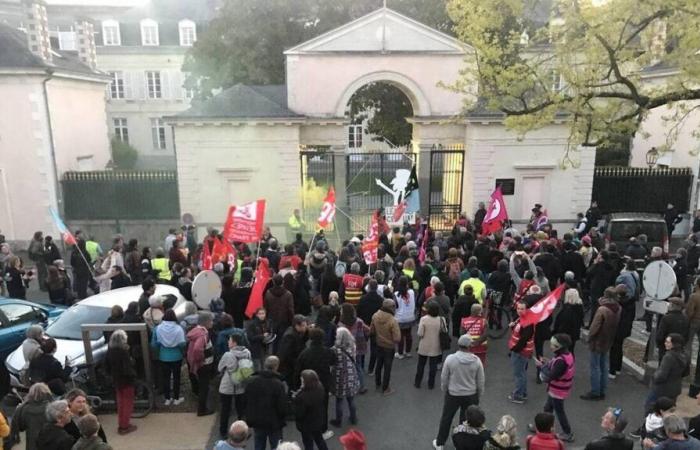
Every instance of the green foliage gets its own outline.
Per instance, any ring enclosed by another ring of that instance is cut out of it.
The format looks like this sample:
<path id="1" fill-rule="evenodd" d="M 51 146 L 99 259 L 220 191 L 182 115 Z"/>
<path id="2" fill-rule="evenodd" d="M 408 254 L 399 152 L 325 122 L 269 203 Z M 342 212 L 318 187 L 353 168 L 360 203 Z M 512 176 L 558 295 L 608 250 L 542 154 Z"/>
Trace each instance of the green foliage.
<path id="1" fill-rule="evenodd" d="M 549 124 L 558 114 L 569 118 L 571 143 L 597 147 L 608 143 L 612 136 L 633 135 L 650 110 L 657 107 L 700 98 L 697 82 L 700 77 L 700 59 L 696 53 L 700 47 L 700 2 L 695 0 L 504 0 L 450 0 L 448 10 L 456 26 L 456 36 L 475 47 L 476 63 L 466 68 L 463 78 L 479 80 L 479 93 L 486 107 L 504 112 L 506 124 L 521 133 Z M 641 70 L 656 64 L 675 69 L 678 74 L 662 83 L 649 83 Z M 561 75 L 563 90 L 553 84 L 556 73 Z"/>
<path id="2" fill-rule="evenodd" d="M 413 110 L 410 101 L 400 89 L 387 83 L 377 82 L 379 83 L 370 83 L 357 90 L 350 101 L 350 116 L 353 123 L 361 123 L 367 119 L 367 130 L 369 134 L 374 135 L 396 146 L 405 146 L 411 142 L 412 134 L 412 126 L 405 118 L 413 116 Z"/>
<path id="3" fill-rule="evenodd" d="M 122 170 L 132 170 L 135 168 L 138 157 L 138 153 L 136 149 L 127 143 L 115 137 L 111 141 L 112 160 L 114 163 L 116 168 Z"/>
<path id="4" fill-rule="evenodd" d="M 621 134 L 617 134 L 615 135 L 607 136 L 601 144 L 596 147 L 595 166 L 628 166 L 630 161 L 631 153 L 631 149 L 630 147 L 632 136 Z"/>

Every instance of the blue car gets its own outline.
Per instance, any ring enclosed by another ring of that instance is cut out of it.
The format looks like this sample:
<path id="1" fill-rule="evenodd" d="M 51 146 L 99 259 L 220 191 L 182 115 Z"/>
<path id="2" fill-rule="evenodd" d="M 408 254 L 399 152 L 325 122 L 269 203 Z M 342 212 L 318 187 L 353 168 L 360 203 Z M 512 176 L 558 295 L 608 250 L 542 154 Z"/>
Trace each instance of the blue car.
<path id="1" fill-rule="evenodd" d="M 56 318 L 65 311 L 64 307 L 55 305 L 38 303 L 17 299 L 0 297 L 0 357 L 2 361 L 14 350 L 19 347 L 25 338 L 26 331 L 31 325 L 38 324 L 45 326 Z"/>

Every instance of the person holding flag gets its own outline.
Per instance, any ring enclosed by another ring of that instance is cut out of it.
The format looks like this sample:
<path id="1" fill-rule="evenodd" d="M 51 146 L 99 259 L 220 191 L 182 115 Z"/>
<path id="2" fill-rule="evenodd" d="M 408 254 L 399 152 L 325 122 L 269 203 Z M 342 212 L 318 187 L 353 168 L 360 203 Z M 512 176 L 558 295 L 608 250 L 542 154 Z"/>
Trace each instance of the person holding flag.
<path id="1" fill-rule="evenodd" d="M 321 229 L 327 228 L 333 221 L 335 216 L 336 210 L 336 205 L 335 192 L 333 187 L 331 186 L 328 191 L 323 203 L 319 217 L 317 221 L 318 225 Z"/>
<path id="2" fill-rule="evenodd" d="M 491 195 L 491 200 L 489 204 L 489 207 L 484 217 L 481 227 L 481 235 L 488 235 L 496 232 L 502 229 L 504 221 L 508 220 L 508 216 L 505 203 L 500 184 Z"/>
<path id="3" fill-rule="evenodd" d="M 510 323 L 511 334 L 508 345 L 515 383 L 515 388 L 512 394 L 508 398 L 512 403 L 523 404 L 527 399 L 527 371 L 528 363 L 534 352 L 534 324 L 526 324 L 520 321 L 527 315 L 528 310 L 525 302 L 519 301 L 516 305 L 517 319 Z"/>

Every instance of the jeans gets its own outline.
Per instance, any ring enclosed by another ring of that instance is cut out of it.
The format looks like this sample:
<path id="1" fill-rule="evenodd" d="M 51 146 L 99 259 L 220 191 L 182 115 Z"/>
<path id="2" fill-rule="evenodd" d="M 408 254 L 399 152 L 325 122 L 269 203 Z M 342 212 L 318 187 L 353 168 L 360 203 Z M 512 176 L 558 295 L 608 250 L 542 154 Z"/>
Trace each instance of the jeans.
<path id="1" fill-rule="evenodd" d="M 458 409 L 460 410 L 459 418 L 461 424 L 466 418 L 466 410 L 471 405 L 479 405 L 479 398 L 477 394 L 466 396 L 452 396 L 448 391 L 445 395 L 443 408 L 439 426 L 438 434 L 436 440 L 437 446 L 444 445 L 449 435 L 454 416 Z"/>
<path id="2" fill-rule="evenodd" d="M 163 393 L 165 399 L 180 399 L 181 372 L 182 360 L 169 362 L 163 361 L 160 362 L 163 372 Z M 172 396 L 170 385 L 171 375 L 173 380 L 173 389 Z"/>
<path id="3" fill-rule="evenodd" d="M 512 394 L 515 399 L 524 400 L 527 396 L 527 371 L 529 359 L 518 353 L 513 352 L 511 355 L 511 361 L 515 383 L 515 389 Z"/>
<path id="4" fill-rule="evenodd" d="M 354 402 L 354 397 L 351 396 L 347 397 L 336 397 L 335 408 L 335 414 L 336 412 L 335 420 L 341 423 L 343 414 L 342 408 L 343 400 L 346 400 L 348 405 L 350 421 L 353 423 L 357 421 L 356 408 Z"/>
<path id="5" fill-rule="evenodd" d="M 400 330 L 401 338 L 398 344 L 398 352 L 401 356 L 405 353 L 410 353 L 412 348 L 412 327 L 408 327 L 406 328 L 401 328 Z"/>
<path id="6" fill-rule="evenodd" d="M 365 387 L 365 380 L 364 367 L 365 355 L 363 354 L 357 354 L 356 357 L 356 362 L 357 374 L 359 381 L 360 385 L 360 389 L 366 388 Z"/>
<path id="7" fill-rule="evenodd" d="M 644 407 L 644 412 L 645 416 L 653 412 L 654 406 L 654 405 L 658 399 L 658 395 L 654 389 L 651 389 L 647 396 L 645 400 Z M 672 400 L 676 400 L 674 397 Z"/>
<path id="8" fill-rule="evenodd" d="M 571 428 L 567 417 L 564 408 L 564 400 L 548 396 L 547 400 L 544 406 L 544 412 L 552 413 L 553 411 L 558 421 L 562 430 L 565 434 L 571 434 Z"/>
<path id="9" fill-rule="evenodd" d="M 315 443 L 317 450 L 329 450 L 322 435 L 322 431 L 316 431 L 314 432 L 301 432 L 302 439 L 304 450 L 314 450 L 314 443 Z"/>
<path id="10" fill-rule="evenodd" d="M 426 362 L 429 362 L 428 387 L 432 389 L 434 387 L 438 363 L 440 362 L 442 358 L 441 355 L 437 356 L 430 356 L 418 355 L 418 360 L 417 369 L 415 377 L 414 384 L 417 388 L 421 385 L 423 378 Z"/>
<path id="11" fill-rule="evenodd" d="M 133 385 L 126 385 L 128 386 L 123 386 L 116 389 L 116 398 L 118 414 L 118 427 L 123 430 L 130 426 L 130 420 L 134 407 L 135 390 Z"/>
<path id="12" fill-rule="evenodd" d="M 254 450 L 265 450 L 267 442 L 269 441 L 271 450 L 277 449 L 278 444 L 283 440 L 282 429 L 274 430 L 267 430 L 256 428 L 254 431 Z"/>
<path id="13" fill-rule="evenodd" d="M 377 360 L 375 372 L 375 383 L 377 387 L 381 386 L 382 391 L 386 391 L 389 387 L 394 354 L 393 349 L 389 349 L 378 347 L 377 356 Z"/>
<path id="14" fill-rule="evenodd" d="M 601 396 L 605 395 L 608 379 L 608 352 L 603 353 L 590 351 L 590 371 L 591 393 L 594 395 Z"/>

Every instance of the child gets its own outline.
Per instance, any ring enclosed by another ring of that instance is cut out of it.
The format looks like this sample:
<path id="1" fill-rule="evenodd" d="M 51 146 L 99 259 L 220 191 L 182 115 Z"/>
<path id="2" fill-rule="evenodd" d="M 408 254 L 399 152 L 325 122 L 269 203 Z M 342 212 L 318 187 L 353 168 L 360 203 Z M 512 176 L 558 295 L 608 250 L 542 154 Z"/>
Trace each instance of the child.
<path id="1" fill-rule="evenodd" d="M 667 397 L 659 397 L 653 405 L 651 412 L 646 416 L 644 425 L 634 432 L 630 433 L 630 437 L 643 439 L 648 438 L 658 443 L 666 439 L 665 432 L 663 426 L 663 418 L 674 411 L 675 406 L 675 402 L 671 399 Z"/>
<path id="2" fill-rule="evenodd" d="M 555 418 L 553 414 L 544 412 L 536 414 L 535 421 L 536 434 L 528 436 L 526 443 L 526 450 L 563 450 L 565 449 L 564 445 L 553 432 Z"/>
<path id="3" fill-rule="evenodd" d="M 476 405 L 471 405 L 467 408 L 466 415 L 466 421 L 454 428 L 452 439 L 456 450 L 471 450 L 482 449 L 491 436 L 491 432 L 484 426 L 485 420 L 485 415 L 482 409 Z"/>

